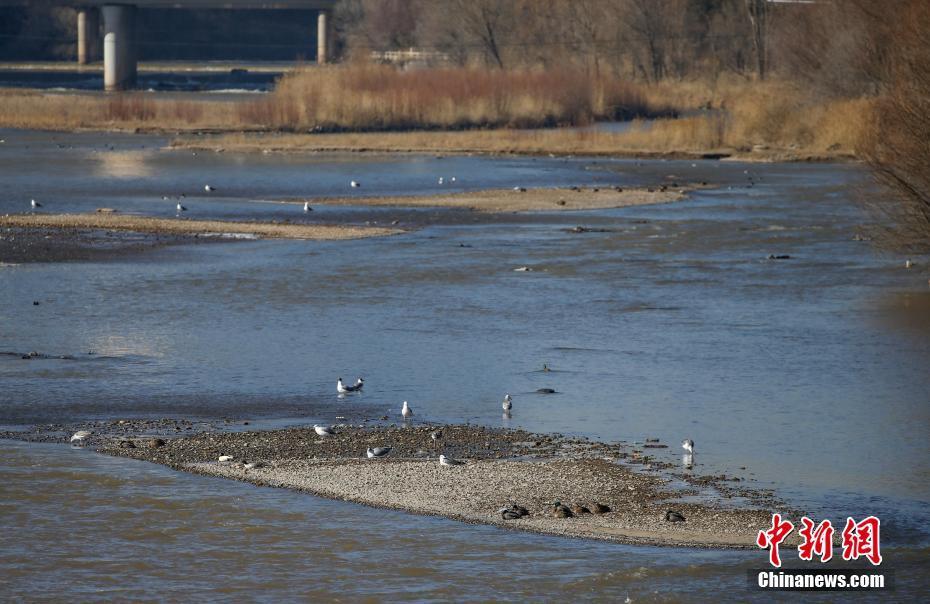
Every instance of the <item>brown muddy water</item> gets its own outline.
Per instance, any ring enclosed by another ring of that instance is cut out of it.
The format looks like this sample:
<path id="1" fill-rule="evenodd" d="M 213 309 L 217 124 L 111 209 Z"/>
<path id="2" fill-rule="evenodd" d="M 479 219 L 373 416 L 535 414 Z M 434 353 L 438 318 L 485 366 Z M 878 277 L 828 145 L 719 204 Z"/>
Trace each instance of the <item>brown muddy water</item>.
<path id="1" fill-rule="evenodd" d="M 736 474 L 837 525 L 849 516 L 880 515 L 886 566 L 896 572 L 896 595 L 905 601 L 926 595 L 930 468 L 925 452 L 930 422 L 930 312 L 927 258 L 904 270 L 904 258 L 880 253 L 856 235 L 866 221 L 853 199 L 870 186 L 860 166 L 476 157 L 198 154 L 166 149 L 159 138 L 0 131 L 0 212 L 23 212 L 34 197 L 51 213 L 109 207 L 150 215 L 172 215 L 179 194 L 194 218 L 267 219 L 359 224 L 396 222 L 411 231 L 401 236 L 350 242 L 239 241 L 209 245 L 166 244 L 45 263 L 42 251 L 12 264 L 0 255 L 0 353 L 0 404 L 0 424 L 12 425 L 137 417 L 243 418 L 273 424 L 335 420 L 336 415 L 396 416 L 401 400 L 411 400 L 419 421 L 476 423 L 623 441 L 695 439 L 697 472 Z M 2 441 L 0 445 L 0 515 L 6 537 L 0 552 L 0 594 L 22 599 L 161 599 L 624 600 L 771 599 L 748 588 L 745 570 L 765 564 L 765 552 L 714 552 L 630 547 L 535 536 L 396 513 L 178 473 L 155 466 L 58 446 Z M 712 186 L 680 204 L 588 212 L 487 215 L 448 210 L 320 206 L 310 215 L 279 201 L 287 198 L 440 192 L 437 176 L 456 176 L 455 189 L 708 181 Z M 363 374 L 365 394 L 337 399 L 334 380 Z M 514 394 L 513 417 L 501 418 L 500 397 Z M 577 224 L 598 229 L 572 233 Z"/>

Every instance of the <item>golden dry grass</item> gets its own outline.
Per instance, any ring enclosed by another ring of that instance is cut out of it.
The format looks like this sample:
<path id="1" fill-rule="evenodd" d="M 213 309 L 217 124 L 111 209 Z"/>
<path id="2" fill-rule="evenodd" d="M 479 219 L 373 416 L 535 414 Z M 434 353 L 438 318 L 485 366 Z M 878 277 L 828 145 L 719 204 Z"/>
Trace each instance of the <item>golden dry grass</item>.
<path id="1" fill-rule="evenodd" d="M 77 93 L 62 94 L 31 90 L 6 90 L 0 93 L 0 127 L 31 129 L 66 130 L 90 129 L 101 130 L 204 130 L 257 129 L 259 125 L 241 122 L 237 103 L 185 95 L 179 98 L 159 96 L 146 93 L 128 93 L 116 95 Z"/>
<path id="2" fill-rule="evenodd" d="M 0 126 L 16 128 L 193 131 L 216 131 L 234 133 L 210 139 L 183 139 L 180 145 L 249 150 L 468 152 L 498 153 L 625 155 L 730 153 L 780 159 L 853 156 L 869 123 L 874 99 L 812 99 L 806 91 L 787 81 L 752 82 L 742 79 L 663 83 L 647 86 L 632 85 L 615 79 L 595 78 L 567 70 L 523 71 L 440 69 L 405 72 L 382 66 L 357 65 L 297 70 L 283 78 L 273 93 L 259 100 L 218 100 L 201 96 L 131 93 L 119 95 L 46 93 L 35 91 L 6 91 L 0 94 Z M 527 131 L 521 127 L 560 124 L 582 124 L 598 119 L 669 113 L 671 106 L 685 113 L 685 117 L 641 121 L 624 133 L 555 128 Z M 269 132 L 256 137 L 242 133 Z"/>
<path id="3" fill-rule="evenodd" d="M 511 71 L 465 68 L 447 68 L 400 71 L 389 66 L 357 64 L 348 66 L 299 69 L 284 76 L 268 98 L 246 103 L 241 107 L 243 120 L 278 128 L 312 128 L 348 130 L 451 129 L 482 127 L 531 127 L 586 124 L 598 119 L 622 119 L 672 114 L 673 110 L 665 103 L 647 101 L 641 86 L 612 77 L 595 77 L 582 71 L 565 69 Z"/>

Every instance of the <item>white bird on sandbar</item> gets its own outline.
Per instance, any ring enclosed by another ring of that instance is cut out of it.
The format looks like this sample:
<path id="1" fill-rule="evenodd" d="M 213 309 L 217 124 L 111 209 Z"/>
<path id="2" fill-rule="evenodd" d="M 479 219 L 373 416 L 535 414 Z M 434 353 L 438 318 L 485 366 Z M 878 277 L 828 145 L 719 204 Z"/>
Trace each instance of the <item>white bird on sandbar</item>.
<path id="1" fill-rule="evenodd" d="M 88 437 L 91 436 L 91 431 L 81 430 L 74 433 L 71 437 L 69 442 L 74 443 L 83 444 Z"/>
<path id="2" fill-rule="evenodd" d="M 37 208 L 42 207 L 42 204 L 38 202 L 34 199 L 31 199 L 30 203 L 31 207 L 33 210 Z"/>
<path id="3" fill-rule="evenodd" d="M 370 459 L 375 458 L 379 458 L 387 456 L 391 451 L 393 447 L 376 447 L 372 448 L 370 446 L 367 450 L 367 457 Z"/>
<path id="4" fill-rule="evenodd" d="M 690 454 L 693 454 L 694 445 L 694 441 L 690 439 L 684 439 L 682 442 L 682 448 Z"/>
<path id="5" fill-rule="evenodd" d="M 329 427 L 315 424 L 313 427 L 316 433 L 320 436 L 331 436 L 335 434 L 335 432 L 332 427 Z"/>
<path id="6" fill-rule="evenodd" d="M 405 421 L 415 414 L 409 406 L 407 401 L 405 400 L 402 407 L 401 413 Z"/>
<path id="7" fill-rule="evenodd" d="M 364 382 L 363 378 L 359 377 L 354 385 L 347 385 L 343 382 L 341 376 L 337 380 L 337 392 L 341 394 L 352 392 L 360 391 L 364 386 Z"/>
<path id="8" fill-rule="evenodd" d="M 440 453 L 439 460 L 440 464 L 444 466 L 448 466 L 465 465 L 465 461 L 456 460 L 450 457 L 447 457 L 441 454 Z"/>
<path id="9" fill-rule="evenodd" d="M 506 394 L 503 400 L 502 407 L 504 411 L 510 411 L 512 408 L 512 398 L 510 394 Z"/>

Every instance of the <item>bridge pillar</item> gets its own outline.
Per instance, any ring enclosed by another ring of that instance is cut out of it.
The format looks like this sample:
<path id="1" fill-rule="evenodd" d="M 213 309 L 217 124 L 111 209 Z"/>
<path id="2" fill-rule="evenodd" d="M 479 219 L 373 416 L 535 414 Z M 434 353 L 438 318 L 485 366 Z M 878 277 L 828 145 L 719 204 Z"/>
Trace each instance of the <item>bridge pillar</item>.
<path id="1" fill-rule="evenodd" d="M 98 59 L 99 50 L 99 16 L 97 10 L 93 8 L 80 8 L 77 14 L 77 59 L 79 64 L 83 65 Z"/>
<path id="2" fill-rule="evenodd" d="M 318 11 L 317 30 L 318 45 L 317 56 L 317 62 L 320 66 L 329 62 L 330 33 L 329 22 L 329 11 L 323 10 Z"/>
<path id="3" fill-rule="evenodd" d="M 137 73 L 137 57 L 135 40 L 136 18 L 136 5 L 120 4 L 104 5 L 102 9 L 104 21 L 104 82 L 105 90 L 110 91 L 124 90 L 135 86 Z"/>

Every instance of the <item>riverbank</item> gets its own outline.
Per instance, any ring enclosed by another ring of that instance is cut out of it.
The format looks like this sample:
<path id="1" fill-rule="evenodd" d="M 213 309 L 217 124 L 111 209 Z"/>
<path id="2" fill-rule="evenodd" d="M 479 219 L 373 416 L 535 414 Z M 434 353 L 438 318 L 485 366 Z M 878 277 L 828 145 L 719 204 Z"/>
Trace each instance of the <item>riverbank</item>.
<path id="1" fill-rule="evenodd" d="M 111 230 L 144 233 L 237 238 L 264 238 L 320 240 L 343 240 L 390 235 L 400 233 L 400 229 L 377 227 L 260 222 L 243 222 L 178 218 L 173 219 L 119 214 L 112 211 L 80 214 L 17 214 L 0 216 L 0 228 L 79 230 Z"/>
<path id="2" fill-rule="evenodd" d="M 171 147 L 196 151 L 253 153 L 315 153 L 338 152 L 365 153 L 404 153 L 561 156 L 620 157 L 651 159 L 726 159 L 769 162 L 844 161 L 856 159 L 848 148 L 814 149 L 761 145 L 741 147 L 724 146 L 718 143 L 707 144 L 671 133 L 666 137 L 660 132 L 678 128 L 703 129 L 703 125 L 686 125 L 684 120 L 664 120 L 659 123 L 642 122 L 632 131 L 616 133 L 591 129 L 491 130 L 383 132 L 357 132 L 301 134 L 274 132 L 196 133 L 181 134 L 172 140 Z M 656 133 L 646 132 L 654 128 Z"/>
<path id="3" fill-rule="evenodd" d="M 714 548 L 752 548 L 757 531 L 765 527 L 777 502 L 769 493 L 738 486 L 740 478 L 675 472 L 673 464 L 659 459 L 669 448 L 661 443 L 604 443 L 567 437 L 466 425 L 443 426 L 440 438 L 431 438 L 436 426 L 338 425 L 333 436 L 321 437 L 308 427 L 252 432 L 207 431 L 190 434 L 192 423 L 176 426 L 128 421 L 84 426 L 93 430 L 88 444 L 103 453 L 162 464 L 178 470 L 248 482 L 260 486 L 279 487 L 366 505 L 532 532 L 636 544 Z M 525 507 L 528 515 L 518 519 L 503 519 L 500 509 L 514 504 Z M 365 459 L 367 447 L 394 447 L 386 459 Z M 27 435 L 5 434 L 6 437 L 64 441 L 67 437 L 36 432 Z M 447 467 L 437 462 L 439 453 L 467 462 L 462 465 Z M 570 514 L 556 514 L 555 501 L 565 505 Z M 668 511 L 680 512 L 684 521 L 668 520 Z"/>

